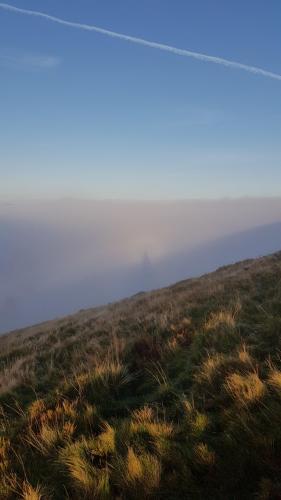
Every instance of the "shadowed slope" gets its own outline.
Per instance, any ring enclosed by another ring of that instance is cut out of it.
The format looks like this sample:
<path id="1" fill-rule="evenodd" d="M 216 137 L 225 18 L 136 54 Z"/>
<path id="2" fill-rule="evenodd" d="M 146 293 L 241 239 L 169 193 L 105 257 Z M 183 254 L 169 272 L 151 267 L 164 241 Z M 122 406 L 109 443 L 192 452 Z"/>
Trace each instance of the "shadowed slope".
<path id="1" fill-rule="evenodd" d="M 157 498 L 161 500 L 182 498 L 201 499 L 277 499 L 281 491 L 279 468 L 281 457 L 280 413 L 281 364 L 280 360 L 281 340 L 281 252 L 255 260 L 249 260 L 221 268 L 214 273 L 181 282 L 165 289 L 144 293 L 105 307 L 81 311 L 75 315 L 4 335 L 0 340 L 0 494 L 3 499 L 25 498 L 68 499 L 118 499 Z"/>

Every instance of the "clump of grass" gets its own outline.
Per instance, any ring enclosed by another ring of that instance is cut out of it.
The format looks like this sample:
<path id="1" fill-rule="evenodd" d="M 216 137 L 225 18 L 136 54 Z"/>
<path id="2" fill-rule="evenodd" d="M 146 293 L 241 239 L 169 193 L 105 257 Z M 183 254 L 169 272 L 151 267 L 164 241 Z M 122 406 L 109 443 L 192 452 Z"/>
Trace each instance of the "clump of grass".
<path id="1" fill-rule="evenodd" d="M 69 445 L 60 452 L 59 459 L 60 463 L 66 467 L 67 473 L 70 481 L 70 485 L 73 484 L 76 491 L 84 498 L 107 498 L 110 492 L 109 477 L 109 471 L 106 462 L 103 467 L 95 467 L 92 462 L 92 443 L 83 438 L 81 441 L 78 441 Z M 107 440 L 103 443 L 105 446 L 104 452 L 108 452 L 108 445 Z"/>
<path id="2" fill-rule="evenodd" d="M 195 407 L 194 401 L 189 401 L 185 399 L 182 401 L 184 412 L 184 426 L 188 431 L 192 437 L 196 439 L 201 437 L 205 433 L 208 428 L 210 424 L 210 419 L 207 414 L 202 412 L 198 411 Z"/>
<path id="3" fill-rule="evenodd" d="M 126 483 L 127 482 L 129 483 L 127 484 L 132 484 L 137 482 L 137 481 L 141 480 L 143 473 L 143 468 L 140 460 L 135 453 L 133 449 L 134 448 L 129 447 L 127 457 Z"/>
<path id="4" fill-rule="evenodd" d="M 57 447 L 62 445 L 71 439 L 75 432 L 76 428 L 76 421 L 78 417 L 77 408 L 77 401 L 72 402 L 65 400 L 59 401 L 54 408 L 48 408 L 45 402 L 39 399 L 34 401 L 29 407 L 27 413 L 28 423 L 26 436 L 24 437 L 24 441 L 43 456 L 47 456 L 51 453 L 56 454 Z"/>
<path id="5" fill-rule="evenodd" d="M 40 417 L 39 424 L 35 430 L 31 427 L 28 428 L 27 436 L 25 438 L 26 443 L 27 443 L 42 454 L 42 455 L 47 456 L 53 451 L 55 452 L 58 446 L 71 439 L 75 431 L 75 426 L 74 422 L 67 420 L 63 414 L 50 411 Z"/>
<path id="6" fill-rule="evenodd" d="M 129 446 L 126 459 L 119 461 L 117 470 L 118 472 L 118 483 L 130 498 L 147 498 L 155 493 L 160 484 L 161 474 L 161 465 L 158 459 L 151 454 L 145 453 L 137 455 L 133 449 Z"/>
<path id="7" fill-rule="evenodd" d="M 140 421 L 132 421 L 130 425 L 130 430 L 131 434 L 146 433 L 152 438 L 158 439 L 159 438 L 168 438 L 172 436 L 174 429 L 172 424 L 166 422 L 146 420 Z"/>
<path id="8" fill-rule="evenodd" d="M 194 416 L 191 421 L 190 425 L 193 436 L 198 437 L 202 435 L 207 429 L 209 425 L 209 418 L 206 414 L 196 411 Z"/>
<path id="9" fill-rule="evenodd" d="M 97 384 L 99 383 L 107 387 L 113 387 L 117 388 L 128 383 L 130 380 L 130 376 L 126 367 L 121 363 L 117 361 L 106 361 L 98 364 L 95 368 L 93 374 L 93 379 Z"/>
<path id="10" fill-rule="evenodd" d="M 61 451 L 59 458 L 60 462 L 67 467 L 68 472 L 70 476 L 74 481 L 79 486 L 87 492 L 89 492 L 95 485 L 95 478 L 93 472 L 93 468 L 89 462 L 86 457 L 86 453 L 88 449 L 86 441 L 82 440 L 69 445 Z"/>
<path id="11" fill-rule="evenodd" d="M 200 370 L 196 376 L 196 379 L 200 382 L 206 382 L 210 384 L 212 383 L 214 378 L 216 377 L 219 372 L 222 365 L 223 365 L 226 358 L 223 354 L 216 354 L 214 355 L 208 355 L 206 359 L 203 362 L 200 368 Z"/>
<path id="12" fill-rule="evenodd" d="M 237 349 L 239 350 L 228 355 L 222 353 L 208 354 L 199 367 L 194 377 L 196 384 L 211 400 L 215 401 L 219 399 L 223 400 L 222 387 L 222 382 L 235 372 L 237 375 L 245 373 L 245 370 L 253 370 L 253 362 L 245 345 Z"/>
<path id="13" fill-rule="evenodd" d="M 202 442 L 197 444 L 196 444 L 194 448 L 194 458 L 196 463 L 200 465 L 210 467 L 214 465 L 216 461 L 216 457 L 215 453 L 211 450 L 209 448 L 207 444 Z"/>
<path id="14" fill-rule="evenodd" d="M 165 392 L 170 390 L 171 385 L 167 373 L 163 367 L 159 362 L 153 362 L 152 364 L 147 371 L 158 386 L 158 390 L 161 392 Z"/>
<path id="15" fill-rule="evenodd" d="M 97 437 L 96 442 L 94 449 L 95 453 L 102 455 L 106 455 L 111 454 L 115 451 L 115 430 L 112 426 L 105 422 L 102 433 Z"/>
<path id="16" fill-rule="evenodd" d="M 135 443 L 139 450 L 144 450 L 155 453 L 160 456 L 165 456 L 169 447 L 169 445 L 175 430 L 173 424 L 169 422 L 152 419 L 151 414 L 146 407 L 142 415 L 137 412 L 137 419 L 135 415 L 127 427 L 127 441 L 131 444 Z"/>
<path id="17" fill-rule="evenodd" d="M 241 362 L 242 363 L 246 366 L 253 366 L 253 360 L 245 344 L 244 343 L 238 351 L 238 357 Z"/>
<path id="18" fill-rule="evenodd" d="M 227 391 L 235 402 L 239 405 L 243 406 L 247 406 L 260 400 L 261 400 L 265 393 L 266 387 L 256 372 L 245 374 L 244 376 L 237 373 L 234 373 L 228 376 L 224 385 Z"/>
<path id="19" fill-rule="evenodd" d="M 132 376 L 125 365 L 120 362 L 115 360 L 113 361 L 106 359 L 105 361 L 97 362 L 93 369 L 75 376 L 73 385 L 80 399 L 89 399 L 90 403 L 101 400 L 105 403 L 109 395 L 117 395 L 120 390 L 132 380 Z"/>
<path id="20" fill-rule="evenodd" d="M 134 421 L 141 423 L 147 422 L 151 422 L 153 420 L 154 416 L 154 412 L 152 408 L 146 405 L 143 408 L 137 409 L 132 412 L 132 417 Z"/>
<path id="21" fill-rule="evenodd" d="M 33 401 L 28 409 L 28 414 L 31 421 L 32 422 L 36 421 L 41 419 L 42 414 L 45 412 L 46 408 L 45 402 L 41 399 L 35 399 L 37 400 Z"/>
<path id="22" fill-rule="evenodd" d="M 275 368 L 273 368 L 270 373 L 269 375 L 268 382 L 270 386 L 274 388 L 277 393 L 281 395 L 281 371 Z"/>
<path id="23" fill-rule="evenodd" d="M 63 442 L 63 436 L 58 428 L 51 427 L 48 425 L 43 425 L 40 430 L 39 434 L 35 433 L 31 428 L 25 439 L 26 443 L 38 451 L 44 456 L 48 456 L 51 452 L 51 451 L 55 449 L 58 444 Z"/>
<path id="24" fill-rule="evenodd" d="M 75 422 L 78 417 L 77 408 L 77 401 L 73 401 L 63 400 L 58 402 L 54 408 L 47 407 L 46 403 L 42 400 L 35 400 L 28 409 L 28 417 L 31 427 L 41 427 L 45 426 L 61 428 L 67 422 Z"/>
<path id="25" fill-rule="evenodd" d="M 205 324 L 205 331 L 216 330 L 223 327 L 224 327 L 232 329 L 236 326 L 236 317 L 237 311 L 233 312 L 234 311 L 222 310 L 218 312 L 212 312 L 209 317 Z"/>
<path id="26" fill-rule="evenodd" d="M 29 483 L 25 481 L 22 486 L 20 496 L 23 500 L 43 500 L 43 499 L 47 500 L 47 497 L 45 493 L 43 488 L 39 485 L 38 485 L 34 487 Z"/>

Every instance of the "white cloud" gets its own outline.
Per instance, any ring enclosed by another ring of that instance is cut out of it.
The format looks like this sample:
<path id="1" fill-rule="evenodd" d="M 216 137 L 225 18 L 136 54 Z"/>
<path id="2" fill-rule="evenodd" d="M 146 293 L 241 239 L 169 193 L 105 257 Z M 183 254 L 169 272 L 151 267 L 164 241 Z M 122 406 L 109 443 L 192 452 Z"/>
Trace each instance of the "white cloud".
<path id="1" fill-rule="evenodd" d="M 14 69 L 26 70 L 30 69 L 37 70 L 47 70 L 55 68 L 59 65 L 61 61 L 59 57 L 39 54 L 35 54 L 24 52 L 19 52 L 7 50 L 0 50 L 0 65 Z"/>
<path id="2" fill-rule="evenodd" d="M 61 60 L 57 57 L 51 56 L 39 56 L 35 55 L 25 54 L 21 59 L 20 63 L 26 66 L 37 68 L 48 69 L 53 68 L 59 65 Z"/>

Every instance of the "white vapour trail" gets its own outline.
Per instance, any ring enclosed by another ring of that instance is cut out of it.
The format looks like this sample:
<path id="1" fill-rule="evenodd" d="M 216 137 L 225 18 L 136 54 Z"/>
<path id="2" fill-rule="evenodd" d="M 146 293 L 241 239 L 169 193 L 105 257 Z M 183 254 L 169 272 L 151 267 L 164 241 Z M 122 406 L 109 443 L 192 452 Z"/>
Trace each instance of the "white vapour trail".
<path id="1" fill-rule="evenodd" d="M 0 2 L 0 8 L 2 9 L 20 14 L 39 17 L 65 26 L 88 31 L 93 31 L 108 36 L 152 48 L 168 52 L 181 56 L 188 57 L 206 62 L 222 65 L 231 68 L 243 70 L 255 74 L 281 81 L 281 75 L 276 73 L 271 72 L 261 68 L 244 64 L 219 57 L 208 55 L 163 44 L 131 36 L 105 29 L 96 26 L 69 21 L 41 12 L 19 8 L 12 5 Z"/>

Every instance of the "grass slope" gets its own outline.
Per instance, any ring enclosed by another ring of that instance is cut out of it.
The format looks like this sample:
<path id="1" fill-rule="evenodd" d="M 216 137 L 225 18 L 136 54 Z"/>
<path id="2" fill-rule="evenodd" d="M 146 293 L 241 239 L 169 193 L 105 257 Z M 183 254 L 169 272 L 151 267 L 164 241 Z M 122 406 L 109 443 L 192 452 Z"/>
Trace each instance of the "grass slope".
<path id="1" fill-rule="evenodd" d="M 268 257 L 223 268 L 212 274 L 179 283 L 169 288 L 137 296 L 106 307 L 80 312 L 76 315 L 6 335 L 0 339 L 0 499 L 146 499 L 281 499 L 281 252 Z"/>

